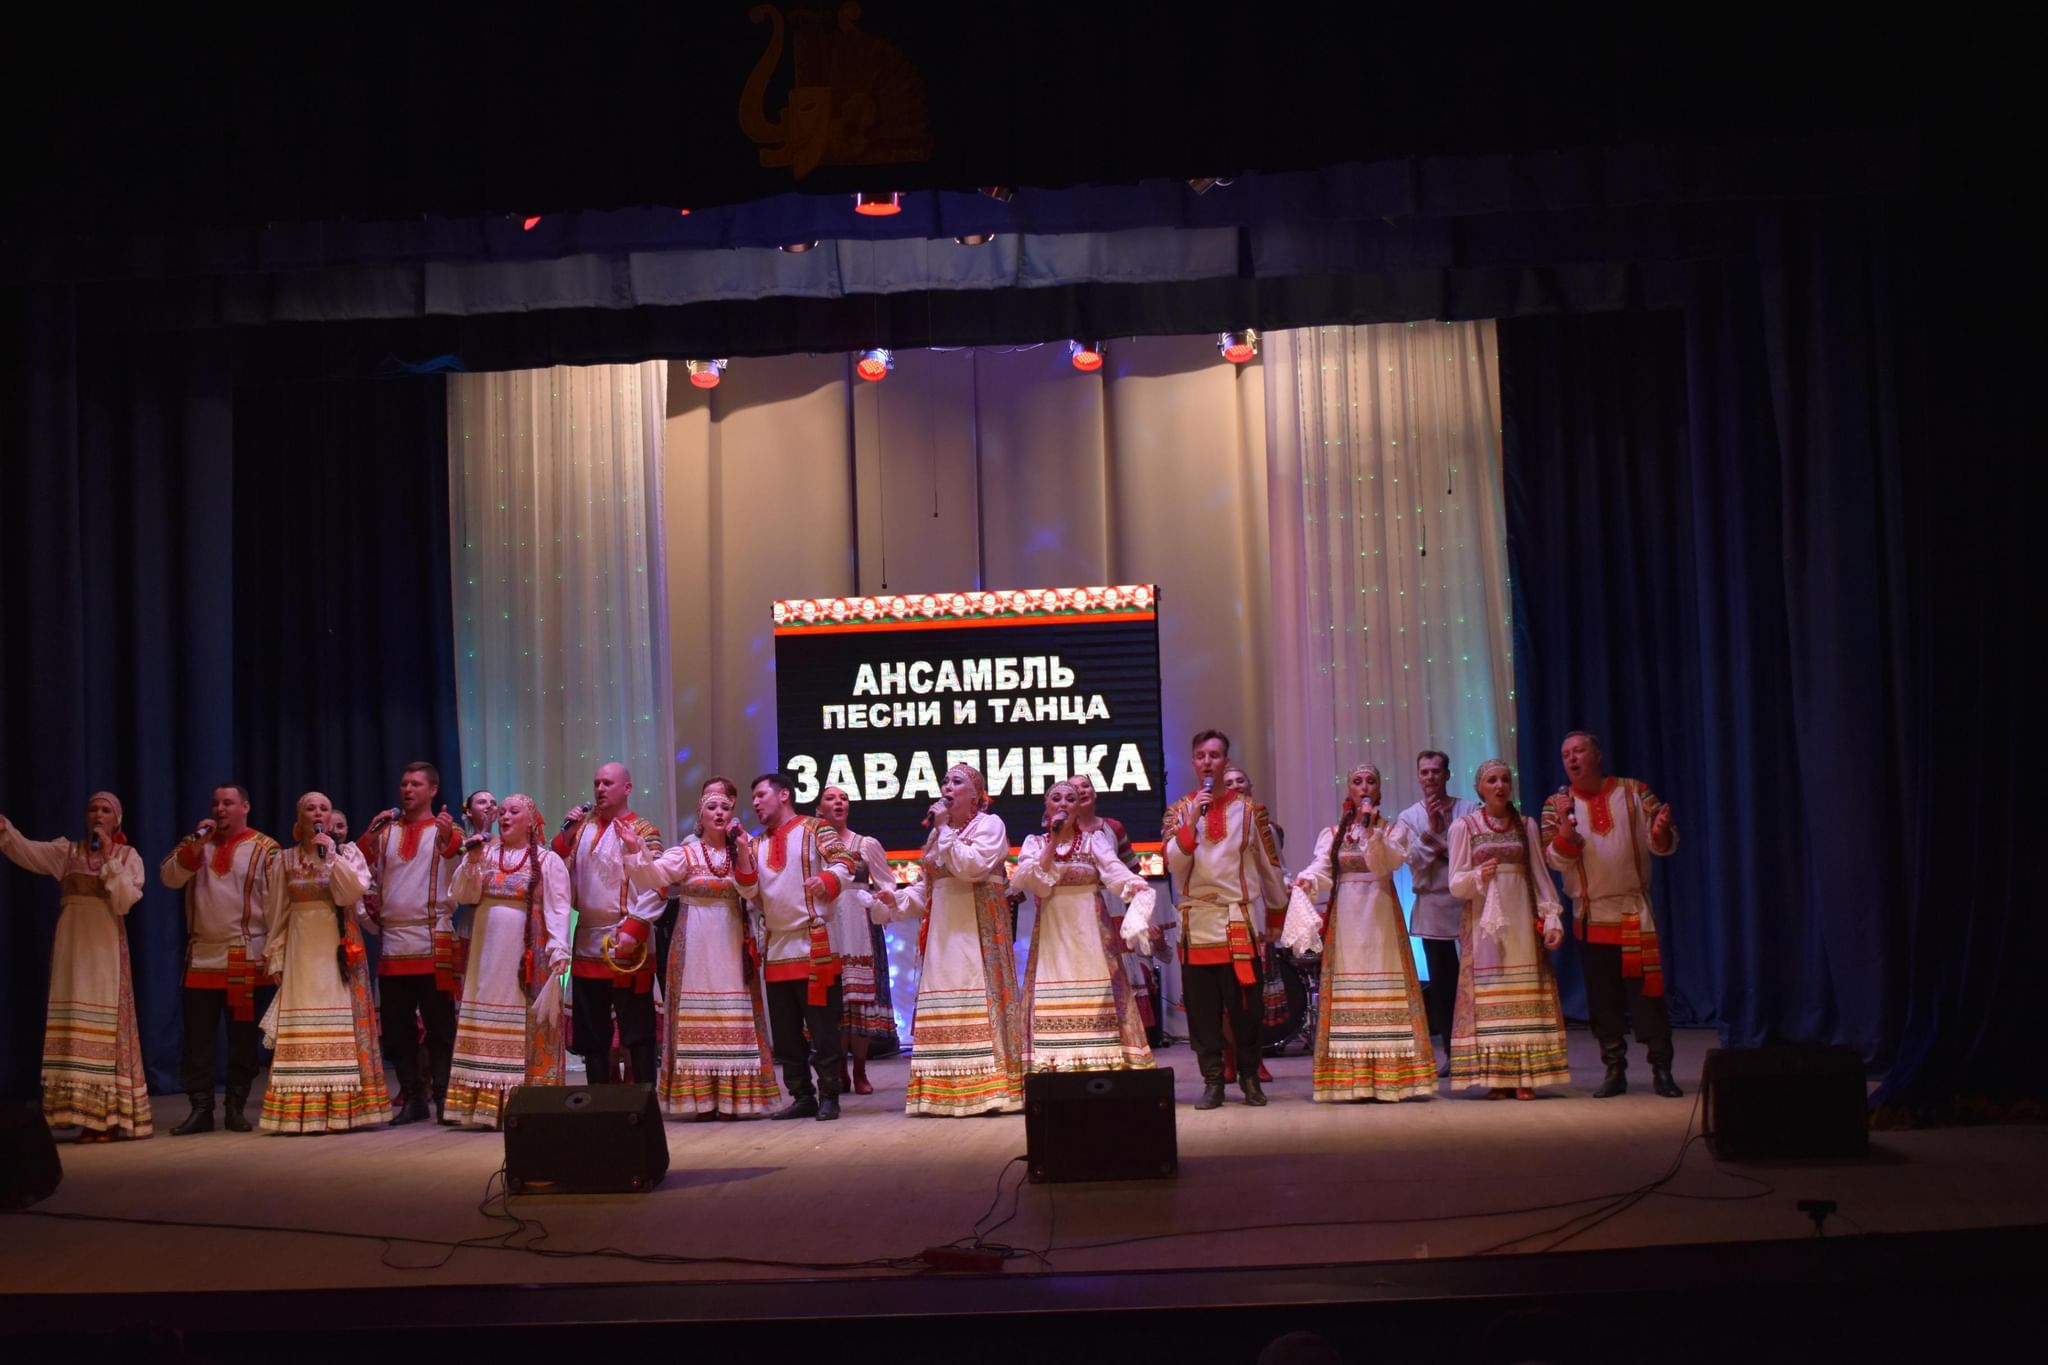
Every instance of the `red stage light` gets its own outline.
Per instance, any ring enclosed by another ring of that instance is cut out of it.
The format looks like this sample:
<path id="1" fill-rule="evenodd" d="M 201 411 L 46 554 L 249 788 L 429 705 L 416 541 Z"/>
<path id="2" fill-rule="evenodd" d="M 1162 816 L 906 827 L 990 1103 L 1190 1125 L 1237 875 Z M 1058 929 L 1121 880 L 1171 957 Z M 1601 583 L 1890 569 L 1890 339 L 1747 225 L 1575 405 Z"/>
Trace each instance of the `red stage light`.
<path id="1" fill-rule="evenodd" d="M 1083 372 L 1095 372 L 1102 368 L 1105 358 L 1105 348 L 1102 342 L 1085 343 L 1077 340 L 1069 342 L 1071 361 L 1074 368 Z"/>
<path id="2" fill-rule="evenodd" d="M 996 185 L 980 187 L 980 193 L 999 202 L 1007 204 L 1012 200 L 1015 192 L 1013 188 L 1005 186 Z"/>
<path id="3" fill-rule="evenodd" d="M 864 381 L 879 382 L 893 370 L 893 352 L 885 348 L 870 348 L 859 353 L 856 365 L 856 372 Z"/>
<path id="4" fill-rule="evenodd" d="M 542 216 L 537 215 L 524 218 L 523 231 L 532 231 L 542 220 Z"/>
<path id="5" fill-rule="evenodd" d="M 1252 329 L 1245 329 L 1240 331 L 1228 332 L 1220 335 L 1217 344 L 1224 359 L 1236 365 L 1243 365 L 1258 355 L 1258 333 Z"/>
<path id="6" fill-rule="evenodd" d="M 691 210 L 687 208 L 682 208 L 678 210 L 680 216 L 690 216 Z"/>
<path id="7" fill-rule="evenodd" d="M 690 359 L 684 363 L 692 386 L 708 390 L 717 387 L 721 381 L 723 372 L 730 362 L 724 359 L 710 359 L 706 360 Z"/>
<path id="8" fill-rule="evenodd" d="M 901 212 L 901 194 L 896 192 L 861 192 L 854 195 L 855 213 L 867 216 L 889 216 Z"/>

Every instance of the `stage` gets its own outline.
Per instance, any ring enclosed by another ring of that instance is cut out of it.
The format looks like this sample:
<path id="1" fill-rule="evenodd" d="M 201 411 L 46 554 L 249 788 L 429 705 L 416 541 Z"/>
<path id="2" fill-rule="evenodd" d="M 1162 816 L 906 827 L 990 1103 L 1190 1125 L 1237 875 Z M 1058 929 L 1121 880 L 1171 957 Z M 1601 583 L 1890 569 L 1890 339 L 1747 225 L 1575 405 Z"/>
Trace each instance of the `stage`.
<path id="1" fill-rule="evenodd" d="M 1587 1097 L 1600 1069 L 1589 1036 L 1572 1031 L 1573 1088 L 1532 1102 L 1487 1102 L 1479 1091 L 1396 1105 L 1310 1103 L 1306 1057 L 1274 1059 L 1270 1105 L 1195 1112 L 1192 1055 L 1183 1044 L 1158 1054 L 1177 1071 L 1180 1173 L 1174 1181 L 1022 1186 L 1023 1118 L 911 1119 L 901 1112 L 907 1061 L 877 1062 L 873 1097 L 848 1097 L 842 1121 L 669 1123 L 670 1174 L 650 1196 L 515 1198 L 511 1211 L 545 1226 L 549 1256 L 440 1245 L 510 1231 L 477 1212 L 503 1156 L 499 1135 L 422 1125 L 313 1138 L 229 1134 L 165 1136 L 186 1111 L 179 1097 L 158 1097 L 158 1136 L 145 1142 L 63 1147 L 64 1184 L 28 1218 L 12 1220 L 0 1256 L 0 1282 L 11 1295 L 172 1294 L 452 1285 L 579 1285 L 913 1275 L 879 1265 L 987 1230 L 1016 1204 L 1016 1216 L 986 1240 L 1034 1252 L 1008 1260 L 1004 1276 L 1332 1265 L 1542 1252 L 1604 1206 L 1599 1196 L 1624 1194 L 1665 1174 L 1696 1124 L 1695 1087 L 1710 1033 L 1681 1031 L 1677 1072 L 1689 1093 L 1683 1101 L 1652 1097 L 1639 1058 L 1628 1096 L 1601 1102 Z M 2036 1126 L 1873 1133 L 1870 1156 L 1859 1164 L 1721 1165 L 1696 1141 L 1663 1189 L 1568 1240 L 1570 1251 L 1813 1237 L 1799 1199 L 1834 1199 L 1831 1238 L 2048 1222 L 2048 1187 L 2039 1179 L 2048 1133 Z M 271 1232 L 65 1220 L 66 1215 L 263 1226 Z M 663 1260 L 560 1254 L 604 1248 Z M 539 1236 L 534 1226 L 507 1239 L 516 1247 Z"/>

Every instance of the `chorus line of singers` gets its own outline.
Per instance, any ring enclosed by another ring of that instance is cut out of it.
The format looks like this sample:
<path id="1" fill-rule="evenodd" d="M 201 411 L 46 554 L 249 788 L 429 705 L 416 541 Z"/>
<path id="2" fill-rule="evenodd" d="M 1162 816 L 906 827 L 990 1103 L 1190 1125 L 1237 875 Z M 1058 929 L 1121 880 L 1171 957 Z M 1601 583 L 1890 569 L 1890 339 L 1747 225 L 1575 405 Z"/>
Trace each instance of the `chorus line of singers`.
<path id="1" fill-rule="evenodd" d="M 1021 1110 L 1026 1073 L 1151 1068 L 1147 959 L 1161 949 L 1154 894 L 1119 823 L 1098 814 L 1087 778 L 1055 783 L 1015 862 L 979 771 L 963 763 L 945 774 L 916 880 L 899 889 L 879 842 L 849 831 L 847 793 L 827 787 L 813 816 L 797 812 L 786 776 L 763 773 L 746 794 L 762 832 L 751 836 L 737 819 L 741 790 L 725 777 L 703 784 L 694 834 L 670 847 L 630 808 L 631 774 L 610 762 L 552 840 L 531 796 L 476 793 L 451 817 L 432 764 L 405 767 L 398 800 L 351 843 L 346 818 L 318 791 L 301 796 L 288 846 L 250 829 L 245 788 L 218 787 L 207 818 L 163 860 L 158 875 L 185 895 L 184 1083 L 192 1108 L 174 1134 L 213 1130 L 222 1017 L 228 1048 L 223 1125 L 242 1132 L 263 1042 L 274 1050 L 257 1124 L 274 1133 L 318 1133 L 434 1119 L 453 1126 L 497 1126 L 515 1087 L 562 1083 L 570 1051 L 593 1080 L 621 1074 L 652 1084 L 670 1116 L 837 1119 L 843 1092 L 866 1094 L 869 1044 L 895 1035 L 881 925 L 916 920 L 921 961 L 906 1112 L 959 1117 Z M 1496 758 L 1477 767 L 1474 802 L 1448 795 L 1449 758 L 1434 750 L 1417 756 L 1421 801 L 1388 815 L 1377 768 L 1354 769 L 1338 819 L 1321 831 L 1307 865 L 1287 879 L 1274 829 L 1219 730 L 1192 738 L 1197 788 L 1170 806 L 1161 832 L 1176 897 L 1184 998 L 1205 1110 L 1221 1106 L 1231 1077 L 1248 1105 L 1264 1106 L 1259 1044 L 1273 948 L 1321 961 L 1311 1087 L 1315 1101 L 1402 1100 L 1434 1094 L 1439 1078 L 1521 1100 L 1568 1081 L 1565 1034 L 1549 957 L 1565 933 L 1553 869 L 1571 900 L 1593 1028 L 1606 1070 L 1596 1097 L 1626 1091 L 1626 1019 L 1645 1045 L 1656 1093 L 1676 1096 L 1649 865 L 1677 848 L 1672 812 L 1642 782 L 1608 775 L 1598 738 L 1576 731 L 1561 746 L 1568 783 L 1531 819 L 1516 806 L 1510 767 Z M 123 833 L 120 801 L 104 791 L 88 801 L 86 838 L 31 842 L 0 816 L 0 852 L 61 884 L 42 1072 L 44 1113 L 90 1142 L 152 1133 L 122 918 L 143 893 L 145 866 Z M 1022 992 L 1014 965 L 1012 903 L 1020 892 L 1038 901 Z M 1405 863 L 1416 894 L 1405 921 L 1392 876 Z M 1423 938 L 1431 976 L 1426 1002 L 1409 943 Z M 382 938 L 374 991 L 364 934 Z"/>

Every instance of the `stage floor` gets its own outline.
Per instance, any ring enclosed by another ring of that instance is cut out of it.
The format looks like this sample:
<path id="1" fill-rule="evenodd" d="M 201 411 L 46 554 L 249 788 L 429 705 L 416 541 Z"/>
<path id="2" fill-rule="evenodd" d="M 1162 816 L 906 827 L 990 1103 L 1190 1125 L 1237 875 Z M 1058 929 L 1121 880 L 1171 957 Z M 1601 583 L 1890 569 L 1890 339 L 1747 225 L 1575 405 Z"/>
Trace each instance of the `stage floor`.
<path id="1" fill-rule="evenodd" d="M 1694 1096 L 1709 1033 L 1681 1032 L 1677 1063 L 1685 1100 L 1654 1098 L 1638 1051 L 1629 1096 L 1601 1102 L 1587 1096 L 1600 1071 L 1591 1038 L 1572 1032 L 1573 1089 L 1532 1103 L 1488 1102 L 1475 1092 L 1395 1105 L 1313 1105 L 1305 1057 L 1275 1059 L 1268 1109 L 1243 1107 L 1234 1086 L 1222 1111 L 1195 1113 L 1193 1056 L 1183 1044 L 1159 1053 L 1178 1078 L 1180 1175 L 1172 1181 L 1050 1186 L 1023 1184 L 1023 1118 L 909 1119 L 901 1111 L 907 1061 L 877 1063 L 873 1097 L 849 1097 L 842 1122 L 669 1123 L 670 1175 L 650 1196 L 520 1198 L 512 1209 L 546 1225 L 548 1249 L 835 1263 L 907 1256 L 968 1235 L 1001 1188 L 998 1214 L 1019 1210 L 991 1239 L 1043 1253 L 1009 1261 L 1008 1272 L 1086 1272 L 1308 1265 L 1547 1250 L 1562 1233 L 1541 1234 L 1600 1204 L 1569 1202 L 1638 1188 L 1669 1168 L 1696 1119 Z M 558 1256 L 309 1235 L 303 1228 L 453 1243 L 505 1231 L 477 1211 L 503 1153 L 499 1135 L 422 1125 L 316 1138 L 226 1134 L 168 1137 L 186 1110 L 180 1097 L 158 1099 L 158 1136 L 145 1142 L 63 1147 L 64 1183 L 36 1212 L 265 1226 L 249 1231 L 28 1217 L 10 1220 L 0 1252 L 0 1291 L 14 1294 L 238 1291 L 438 1284 L 522 1285 L 761 1279 L 832 1272 L 717 1260 L 651 1263 L 607 1256 Z M 1670 1185 L 1568 1242 L 1569 1250 L 1812 1237 L 1798 1199 L 1836 1200 L 1831 1236 L 2048 1223 L 2048 1131 L 2035 1126 L 1873 1133 L 1871 1158 L 1858 1164 L 1720 1165 L 1696 1142 Z"/>

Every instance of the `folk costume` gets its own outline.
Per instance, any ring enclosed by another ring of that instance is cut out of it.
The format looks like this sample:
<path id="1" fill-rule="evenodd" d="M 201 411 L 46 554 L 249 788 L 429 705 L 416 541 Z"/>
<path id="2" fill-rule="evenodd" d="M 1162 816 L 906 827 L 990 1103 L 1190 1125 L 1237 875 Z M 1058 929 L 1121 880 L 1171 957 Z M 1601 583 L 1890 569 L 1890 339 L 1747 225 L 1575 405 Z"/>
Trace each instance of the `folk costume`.
<path id="1" fill-rule="evenodd" d="M 648 853 L 658 855 L 662 848 L 655 826 L 628 810 L 612 821 L 593 813 L 567 824 L 553 841 L 553 850 L 567 866 L 576 917 L 571 974 L 572 993 L 570 1049 L 583 1059 L 588 1084 L 608 1080 L 615 1015 L 618 1041 L 630 1056 L 634 1082 L 654 1085 L 658 1078 L 654 981 L 657 969 L 654 932 L 667 907 L 663 891 L 635 888 L 626 874 L 617 826 L 622 822 L 634 829 Z"/>
<path id="2" fill-rule="evenodd" d="M 295 847 L 282 851 L 270 886 L 264 963 L 278 981 L 278 990 L 263 1026 L 275 1050 L 259 1125 L 265 1131 L 297 1134 L 348 1131 L 387 1121 L 390 1111 L 364 941 L 354 908 L 371 881 L 368 869 L 355 845 L 343 844 L 327 859 Z"/>
<path id="3" fill-rule="evenodd" d="M 24 869 L 54 877 L 60 885 L 60 909 L 53 943 L 41 1073 L 41 1102 L 45 1119 L 54 1127 L 77 1126 L 87 1133 L 143 1139 L 153 1133 L 152 1115 L 139 1044 L 125 917 L 143 893 L 145 866 L 119 829 L 121 805 L 110 793 L 96 793 L 115 807 L 116 832 L 101 849 L 65 838 L 31 842 L 11 825 L 0 831 L 0 852 Z"/>
<path id="4" fill-rule="evenodd" d="M 1141 945 L 1149 931 L 1155 893 L 1147 882 L 1118 859 L 1112 835 L 1105 827 L 1083 834 L 1072 821 L 1058 839 L 1042 832 L 1026 838 L 1009 884 L 1036 897 L 1038 908 L 1028 959 L 1024 1003 L 1023 1063 L 1025 1071 L 1089 1071 L 1151 1068 L 1154 1064 L 1143 1020 L 1136 1008 L 1122 962 L 1124 907 L 1129 906 Z M 1048 840 L 1053 840 L 1051 865 L 1041 862 Z M 1104 891 L 1114 895 L 1118 912 L 1113 918 Z"/>
<path id="5" fill-rule="evenodd" d="M 534 839 L 516 851 L 494 841 L 486 845 L 478 862 L 458 862 L 450 889 L 454 901 L 475 907 L 471 915 L 468 960 L 462 983 L 443 1122 L 498 1128 L 510 1093 L 523 1084 L 562 1085 L 565 1071 L 564 1016 L 560 976 L 570 968 L 570 883 L 567 869 L 554 851 Z"/>
<path id="6" fill-rule="evenodd" d="M 160 865 L 160 878 L 166 887 L 184 892 L 187 941 L 182 996 L 184 1037 L 183 1082 L 192 1112 L 172 1133 L 208 1132 L 213 1128 L 214 1088 L 218 1064 L 216 1040 L 225 1013 L 227 1041 L 225 1123 L 230 1130 L 247 1131 L 243 1110 L 260 1063 L 259 1016 L 268 1007 L 275 982 L 265 971 L 267 910 L 277 878 L 280 849 L 268 836 L 247 828 L 231 835 L 221 831 L 206 842 L 188 835 Z"/>
<path id="7" fill-rule="evenodd" d="M 451 828 L 443 839 L 433 817 L 425 814 L 411 820 L 398 819 L 365 834 L 356 844 L 371 874 L 376 908 L 361 915 L 362 926 L 382 939 L 377 971 L 383 1054 L 400 1087 L 398 1123 L 426 1118 L 429 1093 L 437 1113 L 444 1109 L 456 1029 L 456 997 L 460 981 L 450 888 L 463 841 L 459 830 Z M 430 1074 L 420 1075 L 420 1036 L 423 1028 Z"/>
<path id="8" fill-rule="evenodd" d="M 767 1014 L 772 1034 L 773 1054 L 793 1102 L 783 1115 L 836 1117 L 840 1080 L 844 1007 L 840 958 L 832 939 L 834 903 L 854 877 L 856 858 L 829 823 L 810 816 L 793 816 L 761 835 L 756 847 L 759 905 L 766 932 L 764 977 Z M 822 880 L 822 892 L 814 895 L 805 885 L 813 876 Z"/>

